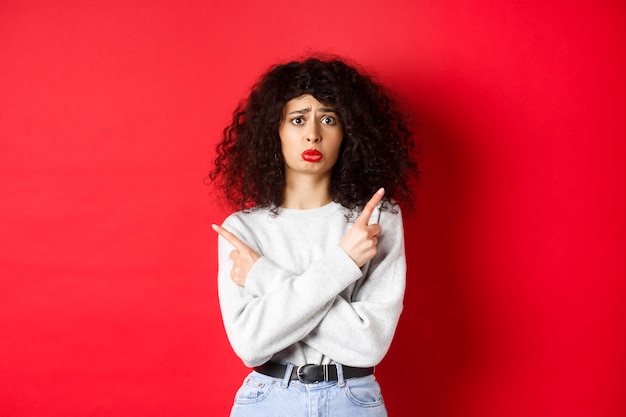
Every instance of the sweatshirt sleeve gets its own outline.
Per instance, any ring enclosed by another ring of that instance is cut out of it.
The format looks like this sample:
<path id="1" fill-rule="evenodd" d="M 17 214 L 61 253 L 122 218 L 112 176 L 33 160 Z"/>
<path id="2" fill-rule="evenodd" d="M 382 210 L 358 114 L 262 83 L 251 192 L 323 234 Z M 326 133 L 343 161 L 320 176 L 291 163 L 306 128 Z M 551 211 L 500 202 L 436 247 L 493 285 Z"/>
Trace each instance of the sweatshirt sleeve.
<path id="1" fill-rule="evenodd" d="M 233 248 L 224 238 L 218 237 L 218 257 L 219 261 L 218 282 L 219 301 L 226 333 L 235 352 L 247 366 L 251 367 L 259 365 L 267 361 L 276 353 L 303 339 L 322 320 L 338 294 L 361 277 L 361 271 L 345 252 L 338 247 L 330 249 L 326 257 L 314 262 L 301 274 L 296 276 L 274 264 L 269 259 L 262 257 L 253 268 L 252 274 L 268 278 L 261 280 L 252 278 L 245 288 L 234 284 L 230 278 L 230 272 L 232 265 L 229 255 Z M 231 225 L 229 229 L 237 235 L 236 231 Z M 245 236 L 237 236 L 245 241 Z"/>
<path id="2" fill-rule="evenodd" d="M 391 344 L 403 305 L 406 276 L 406 266 L 403 229 L 401 213 L 394 214 L 384 211 L 380 219 L 381 229 L 381 236 L 378 242 L 378 253 L 370 263 L 367 275 L 363 277 L 361 285 L 350 301 L 340 296 L 336 297 L 323 318 L 311 332 L 302 341 L 337 362 L 347 365 L 365 367 L 377 365 L 387 352 Z"/>

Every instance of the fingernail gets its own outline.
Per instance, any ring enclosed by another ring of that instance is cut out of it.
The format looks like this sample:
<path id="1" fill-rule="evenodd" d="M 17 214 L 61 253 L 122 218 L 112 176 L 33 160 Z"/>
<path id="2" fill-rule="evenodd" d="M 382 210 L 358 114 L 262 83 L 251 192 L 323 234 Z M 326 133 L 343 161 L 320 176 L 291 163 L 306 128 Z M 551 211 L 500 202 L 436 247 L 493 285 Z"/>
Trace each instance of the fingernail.
<path id="1" fill-rule="evenodd" d="M 380 194 L 384 194 L 385 191 L 384 188 L 380 188 L 377 193 Z"/>
<path id="2" fill-rule="evenodd" d="M 218 229 L 218 225 L 214 224 L 211 225 L 211 226 L 214 231 L 217 231 Z"/>

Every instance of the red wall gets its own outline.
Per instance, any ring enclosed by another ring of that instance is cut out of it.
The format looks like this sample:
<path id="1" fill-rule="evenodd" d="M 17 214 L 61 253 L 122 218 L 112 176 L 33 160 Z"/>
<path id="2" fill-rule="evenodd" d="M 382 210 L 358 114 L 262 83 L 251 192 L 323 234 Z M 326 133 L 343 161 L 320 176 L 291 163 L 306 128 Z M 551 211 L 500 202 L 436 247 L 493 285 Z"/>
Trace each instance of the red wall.
<path id="1" fill-rule="evenodd" d="M 406 223 L 409 270 L 406 306 L 392 350 L 377 371 L 392 416 L 621 416 L 626 414 L 625 152 L 626 148 L 626 7 L 619 1 L 554 2 L 362 1 L 319 3 L 268 1 L 60 1 L 56 2 L 4 0 L 0 7 L 0 416 L 225 416 L 245 369 L 231 351 L 223 331 L 216 299 L 215 235 L 208 226 L 226 215 L 203 182 L 228 115 L 261 71 L 271 64 L 312 50 L 331 51 L 357 60 L 395 88 L 406 105 L 422 118 L 429 134 L 421 140 L 423 176 L 418 188 L 417 211 Z"/>

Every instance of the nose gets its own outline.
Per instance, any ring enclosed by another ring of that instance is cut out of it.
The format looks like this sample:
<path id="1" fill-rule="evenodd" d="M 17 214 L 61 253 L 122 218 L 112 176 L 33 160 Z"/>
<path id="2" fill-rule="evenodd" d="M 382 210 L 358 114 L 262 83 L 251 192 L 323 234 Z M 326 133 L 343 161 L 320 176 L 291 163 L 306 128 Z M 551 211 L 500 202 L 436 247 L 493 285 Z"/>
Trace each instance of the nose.
<path id="1" fill-rule="evenodd" d="M 307 135 L 306 138 L 308 142 L 317 143 L 321 141 L 321 138 L 317 124 L 312 123 L 314 124 L 311 124 L 311 128 L 307 131 Z"/>

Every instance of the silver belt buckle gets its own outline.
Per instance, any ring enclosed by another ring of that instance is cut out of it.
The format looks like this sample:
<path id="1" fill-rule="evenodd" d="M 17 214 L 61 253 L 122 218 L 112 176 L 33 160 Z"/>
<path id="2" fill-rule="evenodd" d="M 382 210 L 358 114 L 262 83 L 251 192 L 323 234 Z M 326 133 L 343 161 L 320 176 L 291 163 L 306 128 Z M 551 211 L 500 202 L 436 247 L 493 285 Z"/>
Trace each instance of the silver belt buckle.
<path id="1" fill-rule="evenodd" d="M 329 381 L 328 365 L 321 365 L 322 370 L 324 374 L 322 375 L 323 379 L 317 379 L 310 381 L 304 379 L 305 375 L 304 374 L 304 368 L 308 367 L 312 367 L 316 368 L 319 365 L 309 364 L 298 366 L 296 373 L 297 377 L 300 382 L 309 384 L 312 383 L 317 383 L 321 381 Z"/>
<path id="2" fill-rule="evenodd" d="M 315 366 L 310 364 L 306 364 L 304 365 L 298 366 L 296 374 L 299 381 L 303 383 L 309 383 L 303 379 L 304 375 L 303 370 L 304 367 L 311 366 Z"/>

